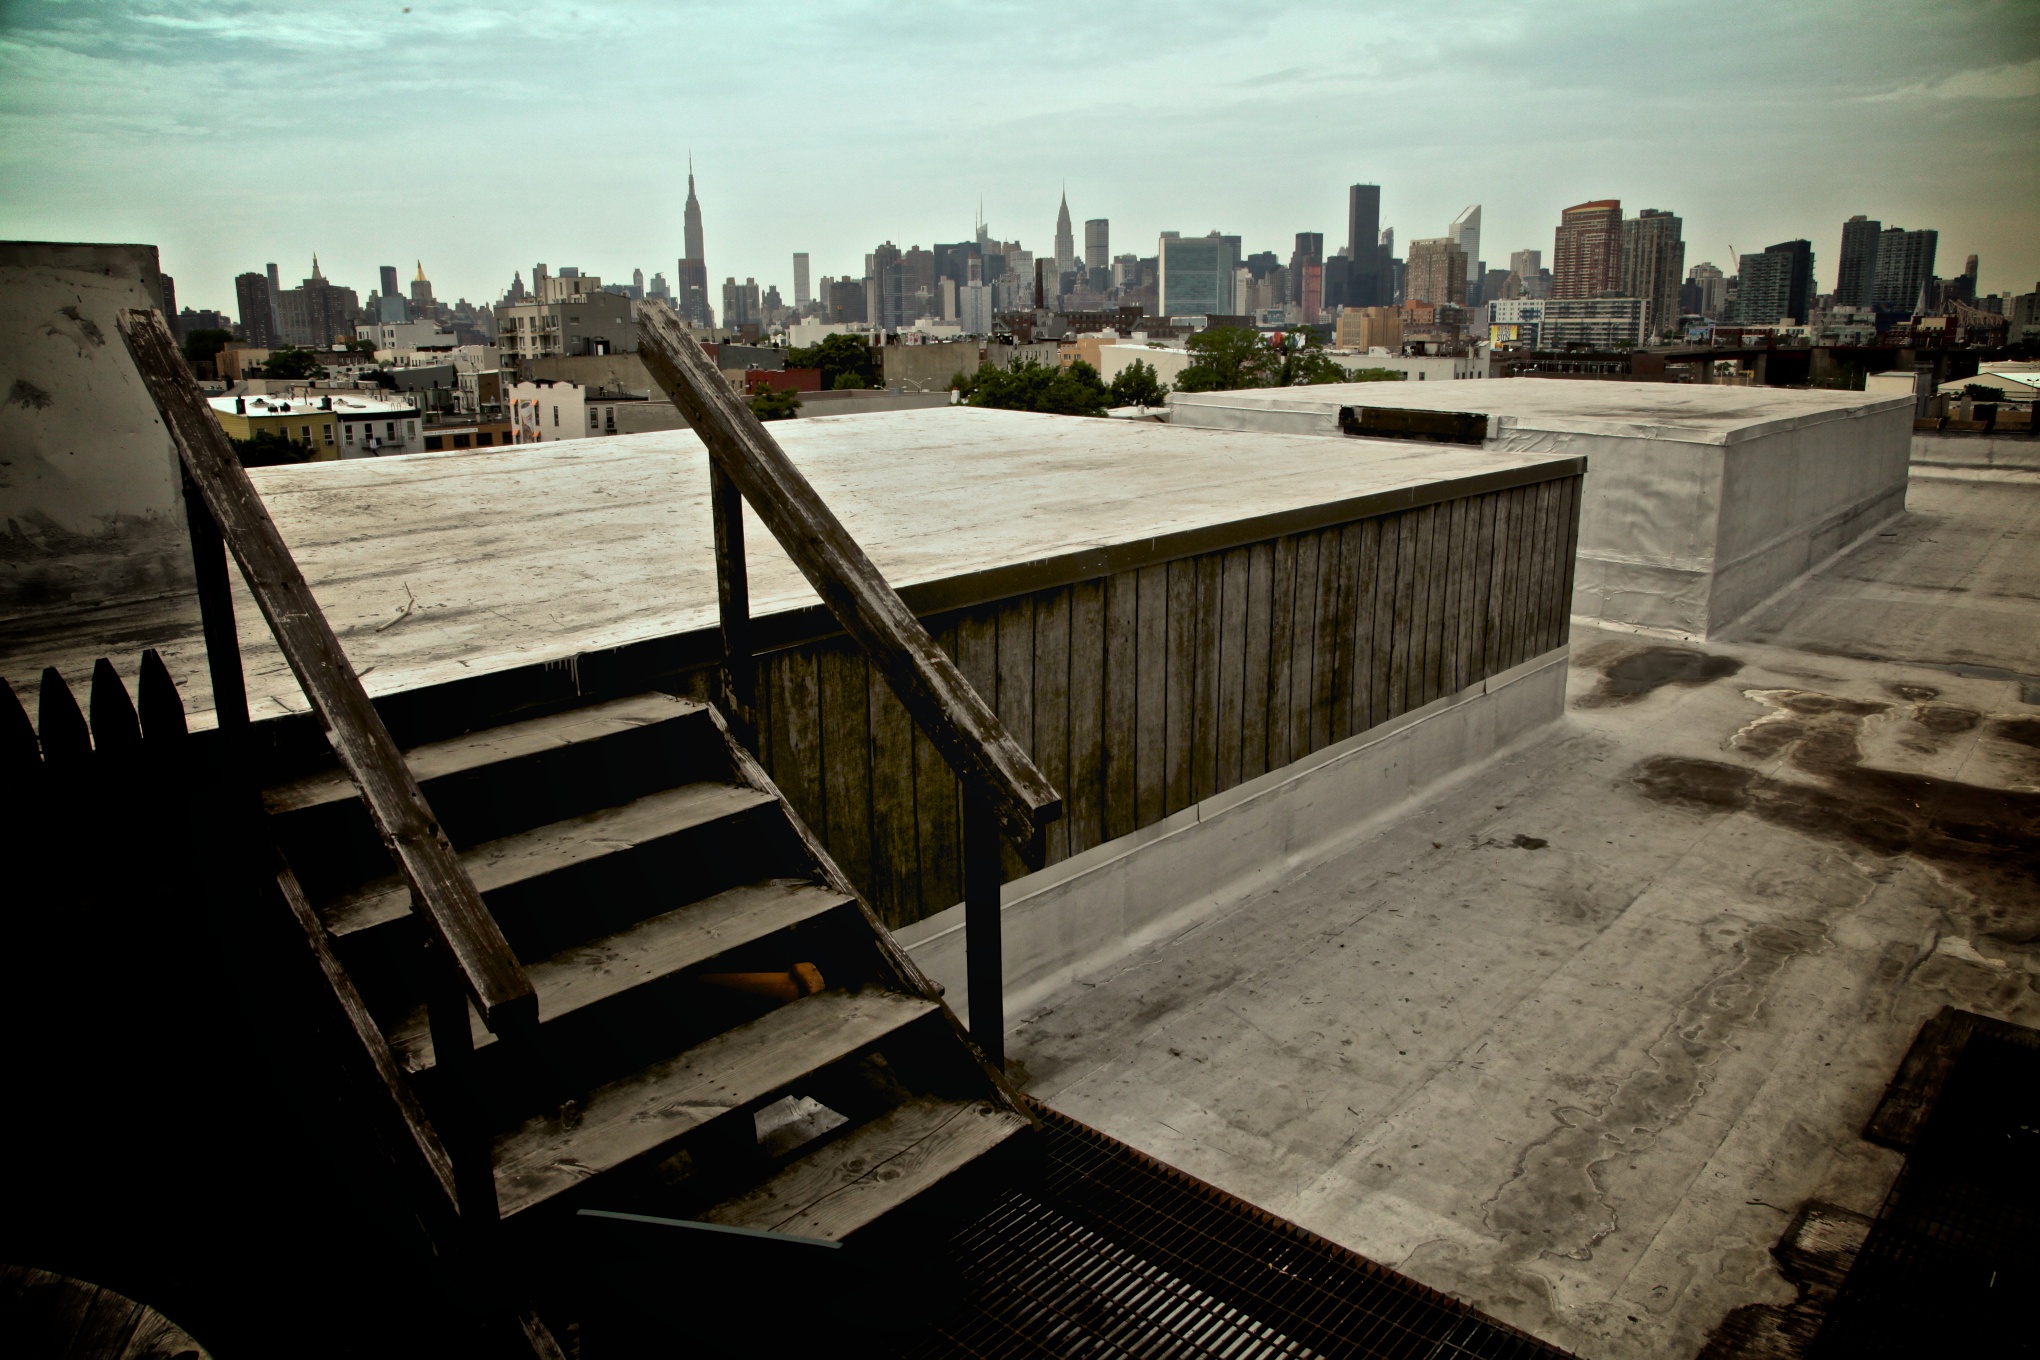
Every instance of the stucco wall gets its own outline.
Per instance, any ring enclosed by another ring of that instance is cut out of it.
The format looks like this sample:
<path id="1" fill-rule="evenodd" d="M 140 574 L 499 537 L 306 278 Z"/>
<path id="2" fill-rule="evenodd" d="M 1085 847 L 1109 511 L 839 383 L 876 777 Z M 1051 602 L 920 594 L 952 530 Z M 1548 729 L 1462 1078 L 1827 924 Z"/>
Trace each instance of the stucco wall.
<path id="1" fill-rule="evenodd" d="M 92 608 L 189 588 L 191 573 L 176 455 L 115 328 L 115 313 L 127 307 L 161 308 L 157 251 L 153 246 L 0 242 L 0 539 L 0 615 L 16 619 L 44 611 Z"/>

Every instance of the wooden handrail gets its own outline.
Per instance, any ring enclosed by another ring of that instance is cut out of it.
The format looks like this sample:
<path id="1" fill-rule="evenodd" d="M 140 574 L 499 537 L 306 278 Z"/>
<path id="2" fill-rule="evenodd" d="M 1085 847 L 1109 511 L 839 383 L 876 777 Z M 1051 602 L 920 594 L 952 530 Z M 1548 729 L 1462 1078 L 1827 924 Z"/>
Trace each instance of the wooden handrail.
<path id="1" fill-rule="evenodd" d="M 260 609 L 339 758 L 359 788 L 381 838 L 412 890 L 413 900 L 485 1021 L 498 1033 L 526 1030 L 538 1021 L 537 999 L 531 983 L 461 864 L 340 645 L 255 488 L 186 368 L 166 324 L 155 311 L 125 310 L 116 318 L 120 331 L 179 453 L 184 469 L 237 562 Z"/>
<path id="2" fill-rule="evenodd" d="M 639 358 L 701 437 L 715 463 L 745 497 L 848 634 L 858 644 L 967 786 L 980 790 L 1005 835 L 1023 846 L 1062 811 L 1061 797 L 901 599 L 747 405 L 732 389 L 670 308 L 648 304 L 639 314 Z"/>

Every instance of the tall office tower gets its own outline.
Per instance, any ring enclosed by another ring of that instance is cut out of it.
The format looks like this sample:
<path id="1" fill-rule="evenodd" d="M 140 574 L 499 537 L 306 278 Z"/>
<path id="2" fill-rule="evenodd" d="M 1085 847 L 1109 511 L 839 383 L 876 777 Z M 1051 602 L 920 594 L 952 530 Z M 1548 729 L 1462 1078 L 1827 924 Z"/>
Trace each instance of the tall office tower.
<path id="1" fill-rule="evenodd" d="M 1966 257 L 1962 273 L 1944 281 L 1942 296 L 1943 303 L 1959 303 L 1972 306 L 1976 305 L 1978 298 L 1976 285 L 1979 268 L 1978 255 L 1971 254 Z"/>
<path id="2" fill-rule="evenodd" d="M 1316 232 L 1298 232 L 1295 237 L 1295 244 L 1289 263 L 1290 303 L 1303 303 L 1304 269 L 1319 266 L 1318 280 L 1321 288 L 1324 245 L 1324 234 Z M 1314 311 L 1323 302 L 1321 297 L 1307 309 Z"/>
<path id="3" fill-rule="evenodd" d="M 1875 305 L 1910 313 L 1920 308 L 1928 280 L 1932 277 L 1938 238 L 1937 230 L 1908 231 L 1895 225 L 1879 232 L 1873 299 Z"/>
<path id="4" fill-rule="evenodd" d="M 808 253 L 802 252 L 793 254 L 793 264 L 795 303 L 796 309 L 805 309 L 811 301 L 810 274 L 810 257 Z"/>
<path id="5" fill-rule="evenodd" d="M 1413 239 L 1409 245 L 1405 289 L 1407 301 L 1439 304 L 1465 304 L 1467 280 L 1463 248 L 1450 238 Z"/>
<path id="6" fill-rule="evenodd" d="M 429 313 L 436 307 L 431 285 L 422 267 L 422 259 L 416 263 L 416 272 L 410 286 L 410 302 L 413 313 L 421 316 Z"/>
<path id="7" fill-rule="evenodd" d="M 1481 205 L 1475 204 L 1466 208 L 1448 227 L 1447 239 L 1460 246 L 1465 255 L 1468 281 L 1476 279 L 1482 266 L 1480 260 Z"/>
<path id="8" fill-rule="evenodd" d="M 691 327 L 714 327 L 714 310 L 708 300 L 708 278 L 703 247 L 702 217 L 689 153 L 688 189 L 683 215 L 684 256 L 678 261 L 676 285 L 679 314 Z"/>
<path id="9" fill-rule="evenodd" d="M 1109 219 L 1087 219 L 1085 226 L 1084 266 L 1087 272 L 1103 269 L 1109 269 L 1111 261 L 1109 246 Z"/>
<path id="10" fill-rule="evenodd" d="M 1163 233 L 1158 242 L 1160 315 L 1168 316 L 1230 315 L 1235 301 L 1235 272 L 1238 262 L 1235 238 L 1228 238 L 1215 231 L 1202 238 L 1185 238 L 1174 232 Z"/>
<path id="11" fill-rule="evenodd" d="M 265 277 L 252 271 L 236 276 L 235 287 L 237 306 L 244 337 L 248 344 L 257 348 L 275 348 L 276 337 Z"/>
<path id="12" fill-rule="evenodd" d="M 396 267 L 388 264 L 379 267 L 380 293 L 384 298 L 401 296 L 402 292 Z"/>
<path id="13" fill-rule="evenodd" d="M 1722 320 L 1726 303 L 1726 278 L 1721 270 L 1710 262 L 1702 262 L 1692 267 L 1688 274 L 1688 282 L 1696 289 L 1697 313 L 1711 320 Z"/>
<path id="14" fill-rule="evenodd" d="M 1065 191 L 1058 212 L 1054 237 L 1055 267 L 1058 275 L 1075 269 L 1076 256 L 1072 224 Z"/>
<path id="15" fill-rule="evenodd" d="M 1646 316 L 1647 334 L 1657 336 L 1676 330 L 1679 313 L 1679 289 L 1684 273 L 1684 247 L 1680 217 L 1655 209 L 1645 209 L 1635 218 L 1623 222 L 1621 291 L 1626 296 L 1644 299 L 1650 306 Z"/>
<path id="16" fill-rule="evenodd" d="M 1760 254 L 1740 255 L 1738 290 L 1733 310 L 1735 322 L 1748 325 L 1773 325 L 1788 321 L 1806 324 L 1812 298 L 1812 254 L 1810 242 L 1801 239 L 1773 245 Z"/>
<path id="17" fill-rule="evenodd" d="M 1601 200 L 1587 202 L 1565 209 L 1555 236 L 1553 298 L 1591 298 L 1601 294 L 1617 292 L 1621 286 L 1622 213 L 1619 200 Z"/>
<path id="18" fill-rule="evenodd" d="M 1878 254 L 1881 223 L 1859 214 L 1848 219 L 1843 225 L 1834 297 L 1836 305 L 1868 308 L 1874 304 Z"/>
<path id="19" fill-rule="evenodd" d="M 1535 279 L 1541 270 L 1541 250 L 1530 249 L 1514 251 L 1510 254 L 1509 270 L 1523 280 L 1527 281 Z"/>
<path id="20" fill-rule="evenodd" d="M 161 304 L 166 323 L 174 330 L 177 324 L 178 310 L 176 299 L 174 279 L 166 273 L 161 273 L 159 279 Z"/>
<path id="21" fill-rule="evenodd" d="M 1327 296 L 1324 300 L 1327 307 L 1337 304 L 1360 306 L 1378 305 L 1386 301 L 1383 286 L 1383 254 L 1380 248 L 1379 185 L 1356 184 L 1349 187 L 1349 226 L 1347 252 L 1349 259 L 1344 297 Z"/>
<path id="22" fill-rule="evenodd" d="M 266 280 L 271 312 L 271 329 L 273 337 L 280 341 L 282 337 L 279 266 L 274 261 L 266 264 Z"/>

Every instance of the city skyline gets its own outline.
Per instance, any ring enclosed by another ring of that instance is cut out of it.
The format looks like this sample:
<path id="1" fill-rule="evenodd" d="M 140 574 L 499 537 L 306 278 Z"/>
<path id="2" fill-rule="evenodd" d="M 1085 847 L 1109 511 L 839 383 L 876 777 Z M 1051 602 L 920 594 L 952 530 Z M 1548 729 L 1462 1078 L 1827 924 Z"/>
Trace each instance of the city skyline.
<path id="1" fill-rule="evenodd" d="M 421 256 L 440 296 L 488 303 L 536 259 L 627 280 L 633 267 L 671 274 L 682 252 L 688 146 L 703 199 L 708 273 L 792 289 L 791 255 L 808 252 L 815 277 L 856 275 L 874 241 L 912 246 L 966 238 L 981 195 L 992 231 L 1048 258 L 1064 179 L 1074 219 L 1109 218 L 1116 252 L 1149 255 L 1161 230 L 1240 235 L 1246 250 L 1285 250 L 1298 230 L 1344 240 L 1347 185 L 1381 185 L 1381 223 L 1404 240 L 1440 237 L 1466 203 L 1483 204 L 1482 254 L 1494 268 L 1516 249 L 1550 250 L 1561 209 L 1604 196 L 1682 216 L 1690 261 L 1722 264 L 1776 240 L 1811 239 L 1820 288 L 1835 286 L 1841 223 L 1853 214 L 1938 228 L 1945 256 L 1981 255 L 1983 291 L 2026 291 L 2040 274 L 2040 176 L 2022 150 L 2040 100 L 2040 39 L 2005 6 L 1977 2 L 1922 11 L 1727 6 L 1677 42 L 1687 80 L 1665 84 L 1642 58 L 1668 37 L 1662 19 L 1634 6 L 1378 6 L 1369 19 L 1308 7 L 1254 20 L 1198 9 L 1070 17 L 1072 88 L 1103 90 L 1058 106 L 1051 133 L 1020 103 L 957 119 L 954 101 L 857 98 L 859 136 L 841 137 L 813 114 L 818 98 L 738 100 L 688 84 L 685 53 L 728 49 L 733 73 L 752 72 L 765 19 L 711 9 L 683 19 L 628 5 L 532 16 L 487 4 L 443 4 L 350 15 L 299 6 L 107 6 L 88 11 L 28 3 L 4 11 L 0 231 L 11 237 L 157 243 L 187 305 L 231 310 L 236 275 L 274 260 L 300 278 L 317 250 L 327 274 L 367 293 L 382 263 Z M 959 36 L 910 8 L 774 33 L 782 57 L 883 40 L 906 70 L 1011 59 L 989 36 Z M 311 71 L 325 87 L 434 94 L 436 114 L 406 122 L 406 189 L 375 192 L 374 121 L 288 116 Z M 1369 137 L 1299 115 L 1274 138 L 1270 121 L 1365 88 L 1381 113 Z M 489 81 L 557 39 L 544 95 L 512 102 Z M 262 162 L 322 167 L 281 196 L 254 193 Z M 1454 92 L 1450 118 L 1398 97 L 1445 81 Z M 1411 39 L 1389 61 L 1368 42 L 1407 20 Z M 793 173 L 783 151 L 799 135 L 818 139 Z M 533 194 L 580 210 L 528 212 Z M 671 136 L 616 135 L 643 120 Z"/>

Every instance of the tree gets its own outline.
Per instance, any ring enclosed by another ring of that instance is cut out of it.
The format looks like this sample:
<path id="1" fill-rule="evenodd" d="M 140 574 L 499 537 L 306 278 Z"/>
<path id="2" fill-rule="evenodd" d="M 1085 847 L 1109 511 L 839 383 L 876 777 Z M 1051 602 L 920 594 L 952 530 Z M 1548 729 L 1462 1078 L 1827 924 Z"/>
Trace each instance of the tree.
<path id="1" fill-rule="evenodd" d="M 789 350 L 787 356 L 788 366 L 820 369 L 822 387 L 826 390 L 881 387 L 878 365 L 872 353 L 872 347 L 859 334 L 839 333 L 825 337 L 819 344 Z M 853 381 L 842 381 L 849 376 Z"/>
<path id="2" fill-rule="evenodd" d="M 750 408 L 761 421 L 789 419 L 797 416 L 801 408 L 801 403 L 798 393 L 792 389 L 772 388 L 760 380 L 754 383 L 749 399 Z"/>
<path id="3" fill-rule="evenodd" d="M 973 374 L 954 377 L 950 386 L 962 394 L 967 404 L 980 407 L 1087 416 L 1103 415 L 1110 398 L 1095 368 L 1080 359 L 1063 369 L 1028 358 L 1020 358 L 1003 369 L 985 360 Z"/>
<path id="4" fill-rule="evenodd" d="M 1270 345 L 1258 332 L 1247 328 L 1215 327 L 1190 336 L 1185 347 L 1196 356 L 1176 379 L 1176 390 L 1184 392 L 1224 391 L 1268 386 L 1281 365 Z"/>
<path id="5" fill-rule="evenodd" d="M 215 328 L 199 328 L 188 332 L 183 342 L 183 353 L 187 360 L 195 366 L 200 363 L 212 361 L 233 338 L 231 331 Z"/>
<path id="6" fill-rule="evenodd" d="M 272 352 L 262 367 L 263 376 L 275 378 L 298 379 L 326 377 L 327 372 L 314 351 L 288 346 Z"/>
<path id="7" fill-rule="evenodd" d="M 248 440 L 231 440 L 235 452 L 243 466 L 250 467 L 300 463 L 308 461 L 311 446 L 302 444 L 275 430 L 259 430 Z"/>
<path id="8" fill-rule="evenodd" d="M 364 355 L 372 358 L 376 350 L 376 346 L 373 340 L 363 337 L 358 337 L 344 343 L 343 348 L 348 351 Z"/>
<path id="9" fill-rule="evenodd" d="M 1109 401 L 1112 406 L 1138 406 L 1155 407 L 1165 405 L 1167 390 L 1159 380 L 1156 369 L 1145 361 L 1135 360 L 1115 376 L 1109 388 Z"/>

